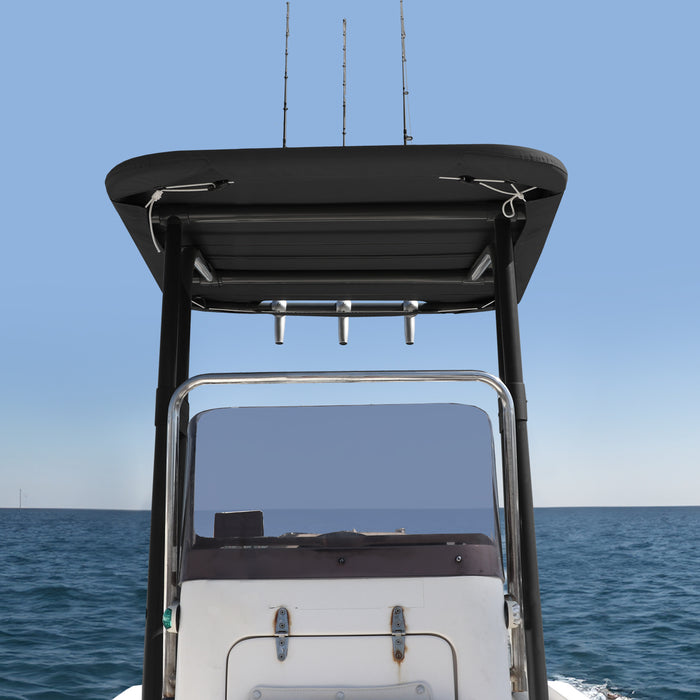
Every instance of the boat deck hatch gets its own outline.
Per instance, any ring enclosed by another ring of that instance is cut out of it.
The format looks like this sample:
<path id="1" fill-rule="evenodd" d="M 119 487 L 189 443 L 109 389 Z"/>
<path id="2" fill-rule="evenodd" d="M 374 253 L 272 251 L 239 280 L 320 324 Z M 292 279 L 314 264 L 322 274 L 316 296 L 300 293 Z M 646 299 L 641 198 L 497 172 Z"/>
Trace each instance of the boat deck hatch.
<path id="1" fill-rule="evenodd" d="M 453 648 L 444 638 L 428 634 L 407 635 L 405 657 L 399 662 L 394 657 L 391 633 L 374 635 L 322 636 L 289 636 L 289 654 L 284 661 L 277 660 L 275 636 L 244 639 L 233 646 L 228 654 L 226 700 L 417 700 L 436 697 L 446 700 L 456 699 Z"/>

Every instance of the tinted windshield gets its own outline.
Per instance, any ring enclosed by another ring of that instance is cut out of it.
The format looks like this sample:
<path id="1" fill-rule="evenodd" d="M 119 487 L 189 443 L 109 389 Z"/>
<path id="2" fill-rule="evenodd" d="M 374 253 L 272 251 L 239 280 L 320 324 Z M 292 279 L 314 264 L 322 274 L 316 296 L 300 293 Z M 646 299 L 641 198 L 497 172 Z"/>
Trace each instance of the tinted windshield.
<path id="1" fill-rule="evenodd" d="M 202 412 L 190 421 L 190 462 L 194 467 L 194 524 L 197 535 L 212 537 L 216 513 L 263 510 L 265 536 L 277 536 L 287 533 L 323 533 L 354 530 L 367 533 L 482 533 L 497 540 L 494 461 L 492 431 L 488 415 L 476 407 L 457 404 L 410 404 L 406 405 L 371 405 L 225 408 Z"/>

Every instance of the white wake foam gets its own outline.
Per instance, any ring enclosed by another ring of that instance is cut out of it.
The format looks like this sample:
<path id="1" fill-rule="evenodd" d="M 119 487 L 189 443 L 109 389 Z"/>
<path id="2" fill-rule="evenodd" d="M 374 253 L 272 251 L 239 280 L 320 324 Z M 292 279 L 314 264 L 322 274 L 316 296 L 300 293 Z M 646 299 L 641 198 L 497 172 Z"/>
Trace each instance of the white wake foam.
<path id="1" fill-rule="evenodd" d="M 559 680 L 569 684 L 592 700 L 633 700 L 625 696 L 617 693 L 608 687 L 609 680 L 602 684 L 591 684 L 579 679 L 562 676 L 556 676 L 554 680 Z"/>

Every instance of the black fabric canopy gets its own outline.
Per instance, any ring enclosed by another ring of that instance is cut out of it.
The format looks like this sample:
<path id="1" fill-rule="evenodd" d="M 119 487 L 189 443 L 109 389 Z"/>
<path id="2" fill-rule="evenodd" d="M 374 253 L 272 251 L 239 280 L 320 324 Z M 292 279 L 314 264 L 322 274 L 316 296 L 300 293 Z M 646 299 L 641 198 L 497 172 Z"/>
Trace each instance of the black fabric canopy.
<path id="1" fill-rule="evenodd" d="M 418 300 L 425 303 L 421 311 L 474 310 L 489 308 L 494 296 L 492 274 L 473 275 L 475 264 L 490 250 L 495 218 L 506 215 L 516 221 L 514 241 L 518 300 L 523 294 L 541 252 L 566 185 L 567 173 L 561 162 L 544 152 L 517 147 L 494 145 L 403 146 L 261 149 L 169 152 L 128 160 L 111 170 L 105 181 L 109 196 L 162 290 L 165 224 L 172 215 L 182 220 L 184 245 L 194 246 L 213 274 L 211 282 L 200 273 L 194 275 L 192 294 L 197 309 L 254 311 L 265 300 L 374 301 Z"/>

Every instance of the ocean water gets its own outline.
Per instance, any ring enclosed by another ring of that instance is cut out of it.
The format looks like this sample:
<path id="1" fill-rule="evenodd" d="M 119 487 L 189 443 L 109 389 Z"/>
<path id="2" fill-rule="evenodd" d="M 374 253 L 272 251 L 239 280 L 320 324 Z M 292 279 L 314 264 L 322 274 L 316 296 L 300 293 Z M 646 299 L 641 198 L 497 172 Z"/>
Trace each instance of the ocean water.
<path id="1" fill-rule="evenodd" d="M 536 514 L 543 610 L 549 676 L 572 681 L 590 697 L 603 699 L 611 693 L 642 700 L 700 700 L 700 507 L 681 508 L 592 508 L 538 509 Z M 140 682 L 149 513 L 121 511 L 7 509 L 0 512 L 0 698 L 18 700 L 90 699 L 109 700 L 126 687 Z"/>

